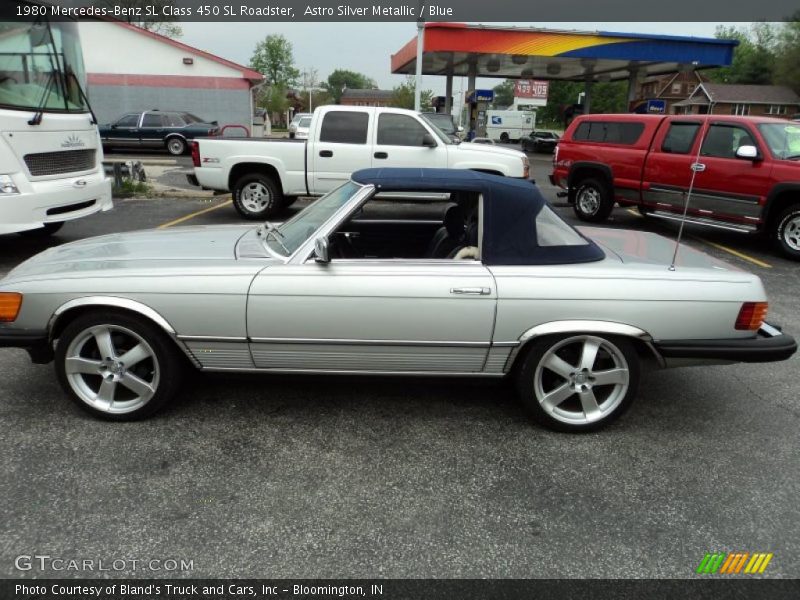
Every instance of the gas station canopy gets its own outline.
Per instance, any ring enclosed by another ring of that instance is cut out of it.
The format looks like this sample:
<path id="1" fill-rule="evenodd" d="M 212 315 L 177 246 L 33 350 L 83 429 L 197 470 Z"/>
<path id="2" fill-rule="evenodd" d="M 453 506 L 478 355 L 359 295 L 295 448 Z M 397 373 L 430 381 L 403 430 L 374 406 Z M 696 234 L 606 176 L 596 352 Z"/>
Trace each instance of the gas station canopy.
<path id="1" fill-rule="evenodd" d="M 425 23 L 422 73 L 428 75 L 564 80 L 579 81 L 603 81 L 630 80 L 632 75 L 641 78 L 652 75 L 727 65 L 731 63 L 737 41 L 707 38 L 604 32 L 587 32 L 473 25 L 458 23 Z M 414 38 L 391 57 L 391 71 L 397 74 L 414 74 L 416 69 L 417 38 Z"/>

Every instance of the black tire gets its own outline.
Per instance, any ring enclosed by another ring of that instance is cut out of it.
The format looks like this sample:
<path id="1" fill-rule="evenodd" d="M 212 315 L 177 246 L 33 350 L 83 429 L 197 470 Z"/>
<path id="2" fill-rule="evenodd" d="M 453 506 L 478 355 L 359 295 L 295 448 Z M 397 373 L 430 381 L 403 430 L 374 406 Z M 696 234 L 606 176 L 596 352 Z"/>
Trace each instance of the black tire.
<path id="1" fill-rule="evenodd" d="M 612 192 L 609 185 L 603 180 L 591 177 L 580 180 L 576 185 L 576 191 L 574 197 L 573 210 L 578 218 L 587 222 L 601 222 L 606 220 L 612 211 L 614 203 Z"/>
<path id="2" fill-rule="evenodd" d="M 642 204 L 639 204 L 636 206 L 637 210 L 641 216 L 646 217 L 651 213 L 652 209 L 649 207 Z"/>
<path id="3" fill-rule="evenodd" d="M 781 212 L 775 222 L 773 233 L 773 237 L 777 247 L 783 255 L 793 260 L 800 260 L 800 203 L 791 204 Z"/>
<path id="4" fill-rule="evenodd" d="M 177 137 L 172 137 L 167 139 L 165 143 L 167 151 L 174 156 L 180 156 L 185 154 L 187 150 L 188 146 L 185 140 L 181 138 Z"/>
<path id="5" fill-rule="evenodd" d="M 509 137 L 508 133 L 504 132 L 502 134 L 501 132 L 500 139 L 501 143 L 509 143 L 510 138 Z"/>
<path id="6" fill-rule="evenodd" d="M 48 237 L 58 232 L 63 226 L 65 222 L 54 222 L 50 223 L 46 223 L 42 228 L 40 228 L 19 232 L 23 237 L 38 238 L 43 238 Z"/>
<path id="7" fill-rule="evenodd" d="M 290 207 L 298 200 L 298 196 L 283 196 L 280 202 L 281 206 L 281 209 L 285 209 Z"/>
<path id="8" fill-rule="evenodd" d="M 607 426 L 622 415 L 630 406 L 636 396 L 640 373 L 639 357 L 632 343 L 627 339 L 601 334 L 580 334 L 576 333 L 545 337 L 532 342 L 515 374 L 518 393 L 532 420 L 551 430 L 576 433 L 595 431 Z M 596 344 L 599 348 L 588 370 L 583 368 L 581 361 L 587 344 Z M 604 384 L 595 383 L 605 371 L 604 377 L 619 378 L 619 382 Z M 563 376 L 543 365 L 551 361 L 563 370 Z M 560 391 L 563 396 L 551 396 L 553 406 L 548 406 L 547 395 Z"/>
<path id="9" fill-rule="evenodd" d="M 133 421 L 151 416 L 175 396 L 180 387 L 185 363 L 180 358 L 174 344 L 160 328 L 143 318 L 111 310 L 102 310 L 80 316 L 66 326 L 59 336 L 55 353 L 55 368 L 59 383 L 72 400 L 81 408 L 97 418 L 114 421 Z M 90 372 L 67 372 L 67 358 L 82 360 Z M 121 360 L 133 347 L 138 347 L 146 357 L 127 365 Z M 98 338 L 106 333 L 111 341 L 111 357 L 104 357 Z M 103 408 L 106 403 L 105 395 L 110 395 L 111 401 Z M 139 392 L 128 387 L 135 384 Z M 104 393 L 102 386 L 109 386 Z M 96 374 L 94 363 L 98 364 Z"/>
<path id="10" fill-rule="evenodd" d="M 243 176 L 235 184 L 233 190 L 233 205 L 242 217 L 252 220 L 266 220 L 278 214 L 283 207 L 283 195 L 277 183 L 267 175 L 256 173 Z"/>

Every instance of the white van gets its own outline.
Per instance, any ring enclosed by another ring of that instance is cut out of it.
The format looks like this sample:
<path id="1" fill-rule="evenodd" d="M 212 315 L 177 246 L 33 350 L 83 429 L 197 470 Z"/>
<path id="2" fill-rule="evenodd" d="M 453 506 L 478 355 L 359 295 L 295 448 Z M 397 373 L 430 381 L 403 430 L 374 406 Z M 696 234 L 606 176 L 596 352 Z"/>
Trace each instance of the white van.
<path id="1" fill-rule="evenodd" d="M 534 131 L 536 118 L 535 112 L 529 111 L 503 110 L 487 110 L 486 136 L 490 139 L 504 143 L 512 142 L 517 142 L 522 138 L 527 136 Z"/>

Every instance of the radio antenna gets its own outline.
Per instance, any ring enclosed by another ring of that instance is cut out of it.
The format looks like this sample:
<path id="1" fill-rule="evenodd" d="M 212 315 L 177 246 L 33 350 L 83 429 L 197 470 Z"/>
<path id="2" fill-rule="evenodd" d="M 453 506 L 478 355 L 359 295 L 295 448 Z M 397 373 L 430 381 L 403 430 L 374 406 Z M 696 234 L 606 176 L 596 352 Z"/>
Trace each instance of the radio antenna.
<path id="1" fill-rule="evenodd" d="M 683 233 L 689 205 L 694 186 L 696 174 L 705 170 L 705 164 L 699 162 L 701 151 L 705 140 L 703 139 L 704 129 L 703 124 L 701 124 L 700 129 L 701 138 L 693 162 L 690 167 L 692 172 L 689 187 L 686 195 L 682 217 L 671 263 L 669 267 L 669 271 L 675 271 L 677 257 Z"/>

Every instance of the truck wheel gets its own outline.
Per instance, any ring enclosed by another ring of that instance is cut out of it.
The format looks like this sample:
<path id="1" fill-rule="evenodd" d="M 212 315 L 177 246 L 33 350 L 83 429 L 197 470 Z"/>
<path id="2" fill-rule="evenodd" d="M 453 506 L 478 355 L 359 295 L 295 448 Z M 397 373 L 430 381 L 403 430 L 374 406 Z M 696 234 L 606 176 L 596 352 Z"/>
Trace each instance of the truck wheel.
<path id="1" fill-rule="evenodd" d="M 235 208 L 244 218 L 254 220 L 265 220 L 277 214 L 282 208 L 283 195 L 273 179 L 263 174 L 252 174 L 244 176 L 238 180 L 233 189 L 233 200 Z"/>
<path id="2" fill-rule="evenodd" d="M 500 141 L 503 143 L 509 143 L 510 138 L 509 137 L 508 133 L 504 132 L 500 134 Z"/>
<path id="3" fill-rule="evenodd" d="M 298 196 L 283 196 L 283 197 L 280 203 L 282 209 L 289 208 L 298 200 Z"/>
<path id="4" fill-rule="evenodd" d="M 180 138 L 174 137 L 167 140 L 166 145 L 167 150 L 171 155 L 178 156 L 182 155 L 186 152 L 187 146 L 185 141 Z"/>
<path id="5" fill-rule="evenodd" d="M 587 178 L 578 182 L 573 207 L 575 213 L 578 218 L 584 221 L 591 222 L 601 222 L 607 219 L 613 207 L 613 200 L 611 192 L 607 184 L 600 179 L 592 178 Z"/>
<path id="6" fill-rule="evenodd" d="M 780 215 L 776 222 L 777 224 L 774 231 L 776 242 L 779 248 L 784 255 L 794 260 L 800 260 L 800 203 L 789 205 Z"/>
<path id="7" fill-rule="evenodd" d="M 517 375 L 517 387 L 522 401 L 534 421 L 553 430 L 567 432 L 584 432 L 597 430 L 609 424 L 626 411 L 636 396 L 640 370 L 639 358 L 633 345 L 625 339 L 591 334 L 570 334 L 559 336 L 550 336 L 533 342 Z"/>

